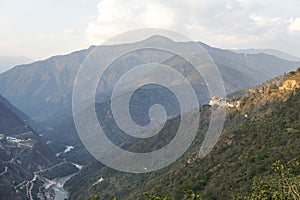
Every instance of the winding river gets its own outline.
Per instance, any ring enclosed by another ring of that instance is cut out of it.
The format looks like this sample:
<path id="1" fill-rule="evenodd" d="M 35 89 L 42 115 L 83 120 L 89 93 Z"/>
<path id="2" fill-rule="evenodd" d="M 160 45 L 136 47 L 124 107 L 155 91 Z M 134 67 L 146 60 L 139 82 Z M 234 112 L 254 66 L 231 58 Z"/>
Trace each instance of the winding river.
<path id="1" fill-rule="evenodd" d="M 51 187 L 54 191 L 55 196 L 54 199 L 55 200 L 63 200 L 68 199 L 69 194 L 68 191 L 66 191 L 63 187 L 66 182 L 67 181 L 73 176 L 76 174 L 73 174 L 65 177 L 60 177 L 53 180 L 54 182 L 55 180 L 55 185 L 54 183 Z"/>
<path id="2" fill-rule="evenodd" d="M 64 184 L 73 176 L 78 172 L 75 173 L 64 177 L 59 177 L 52 180 L 53 182 L 53 186 L 52 184 L 51 189 L 53 189 L 55 195 L 54 200 L 63 200 L 68 199 L 69 195 L 69 192 L 63 188 Z M 72 150 L 74 148 L 71 146 L 66 146 L 66 150 L 65 150 L 62 152 L 57 154 L 58 156 L 62 153 L 66 153 Z M 80 170 L 81 170 L 83 166 L 75 163 L 72 163 L 74 166 Z"/>

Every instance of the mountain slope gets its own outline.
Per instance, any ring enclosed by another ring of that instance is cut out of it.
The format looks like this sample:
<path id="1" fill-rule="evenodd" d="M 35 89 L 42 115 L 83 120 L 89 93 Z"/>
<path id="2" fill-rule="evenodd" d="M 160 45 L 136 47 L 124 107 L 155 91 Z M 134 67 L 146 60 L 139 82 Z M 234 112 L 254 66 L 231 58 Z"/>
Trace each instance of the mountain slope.
<path id="1" fill-rule="evenodd" d="M 67 182 L 66 187 L 70 189 L 72 199 L 83 199 L 90 195 L 86 190 L 94 194 L 101 193 L 105 198 L 116 196 L 120 199 L 141 199 L 142 193 L 146 191 L 155 194 L 162 194 L 169 193 L 173 199 L 178 200 L 182 199 L 183 191 L 190 189 L 197 193 L 203 194 L 204 199 L 230 199 L 235 192 L 242 193 L 249 191 L 253 176 L 268 173 L 270 165 L 277 160 L 288 161 L 294 159 L 299 159 L 300 129 L 300 69 L 298 72 L 294 72 L 275 80 L 248 90 L 246 96 L 240 97 L 240 107 L 228 108 L 225 126 L 222 136 L 212 152 L 206 158 L 198 159 L 198 152 L 209 122 L 210 106 L 205 106 L 201 112 L 201 124 L 196 139 L 187 153 L 171 166 L 156 172 L 145 174 L 131 174 L 119 172 L 105 167 L 97 162 L 92 163 L 84 168 L 80 173 Z M 95 184 L 101 177 L 105 178 L 103 182 Z M 168 131 L 173 132 L 174 126 L 170 126 Z M 235 98 L 228 101 L 237 102 Z M 79 179 L 82 184 L 76 184 Z"/>
<path id="2" fill-rule="evenodd" d="M 300 60 L 300 58 L 283 52 L 277 50 L 271 49 L 241 49 L 237 50 L 230 50 L 237 53 L 252 54 L 261 54 L 259 53 L 265 54 L 272 55 L 282 59 L 291 61 L 295 62 L 299 62 Z"/>
<path id="3" fill-rule="evenodd" d="M 0 95 L 0 103 L 4 105 L 4 106 L 12 111 L 12 113 L 14 113 L 24 122 L 35 130 L 38 128 L 38 125 L 29 117 L 24 113 L 18 109 L 13 105 L 6 99 Z"/>
<path id="4" fill-rule="evenodd" d="M 57 164 L 59 161 L 52 150 L 47 147 L 46 142 L 41 138 L 16 114 L 11 111 L 17 109 L 12 107 L 12 105 L 0 95 L 0 199 L 29 199 L 30 195 L 35 195 L 33 191 L 37 192 L 33 182 L 33 180 L 37 178 L 35 172 Z M 5 106 L 9 104 L 9 108 Z"/>
<path id="5" fill-rule="evenodd" d="M 35 120 L 43 120 L 47 116 L 54 113 L 51 111 L 57 112 L 60 108 L 65 106 L 65 104 L 70 104 L 69 98 L 65 97 L 70 95 L 75 75 L 88 50 L 79 53 L 75 52 L 67 56 L 61 56 L 53 57 L 47 60 L 33 63 L 33 64 L 18 66 L 7 72 L 0 75 L 1 83 L 0 93 L 13 103 L 15 105 L 29 116 Z M 39 115 L 35 115 L 32 113 L 42 113 Z M 61 104 L 57 107 L 57 103 Z"/>
<path id="6" fill-rule="evenodd" d="M 231 195 L 236 192 L 245 192 L 249 190 L 252 178 L 256 175 L 269 172 L 269 167 L 277 160 L 287 161 L 295 159 L 300 159 L 299 155 L 300 131 L 300 71 L 299 71 L 283 78 L 283 84 L 276 85 L 280 82 L 273 82 L 273 85 L 265 86 L 263 90 L 251 89 L 249 96 L 241 99 L 241 106 L 237 108 L 229 108 L 227 116 L 227 122 L 222 137 L 212 152 L 205 159 L 193 159 L 193 153 L 186 159 L 178 163 L 165 174 L 146 184 L 142 189 L 154 193 L 158 193 L 170 192 L 175 199 L 180 199 L 180 191 L 187 189 L 191 189 L 198 193 L 202 193 L 205 199 L 230 199 Z M 140 194 L 137 191 L 130 199 L 134 196 Z"/>
<path id="7" fill-rule="evenodd" d="M 33 62 L 34 61 L 30 59 L 25 57 L 14 57 L 0 56 L 0 73 L 2 73 L 12 68 L 17 65 L 25 64 Z"/>
<path id="8" fill-rule="evenodd" d="M 0 75 L 0 93 L 9 100 L 27 115 L 37 121 L 45 127 L 50 126 L 52 127 L 71 116 L 71 99 L 73 84 L 77 71 L 84 59 L 95 47 L 90 47 L 89 49 L 76 52 L 63 56 L 56 56 L 43 61 L 36 62 L 32 64 L 19 66 Z M 262 54 L 256 55 L 249 55 L 237 54 L 230 51 L 213 48 L 201 43 L 215 61 L 225 81 L 226 89 L 228 93 L 238 90 L 248 88 L 288 71 L 296 69 L 300 64 L 284 60 L 271 56 Z M 121 74 L 123 69 L 152 61 L 163 62 L 162 58 L 166 58 L 159 52 L 141 51 L 143 52 L 133 53 L 119 61 L 118 65 L 114 69 L 113 76 L 108 77 L 105 81 L 106 87 L 107 93 L 111 92 L 112 83 L 116 81 L 115 79 Z M 142 43 L 149 44 L 157 41 L 180 47 L 183 46 L 188 47 L 189 43 L 178 43 L 162 37 L 156 36 L 140 42 L 130 44 L 107 46 L 99 47 L 99 57 L 104 56 L 110 52 L 118 52 L 121 48 L 134 47 Z M 177 65 L 176 61 L 176 57 L 164 62 L 166 64 L 170 64 Z M 200 103 L 207 103 L 208 99 L 207 95 L 204 96 Z M 108 100 L 103 97 L 104 101 Z M 203 90 L 202 86 L 199 90 Z"/>

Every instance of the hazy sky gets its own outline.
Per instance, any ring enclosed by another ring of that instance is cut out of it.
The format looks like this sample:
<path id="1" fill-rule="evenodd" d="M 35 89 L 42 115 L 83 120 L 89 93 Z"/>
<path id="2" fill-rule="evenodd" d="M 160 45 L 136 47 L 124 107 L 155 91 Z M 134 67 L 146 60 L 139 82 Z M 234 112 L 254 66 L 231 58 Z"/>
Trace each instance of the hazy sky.
<path id="1" fill-rule="evenodd" d="M 176 0 L 59 0 L 0 0 L 0 56 L 24 56 L 35 59 L 43 59 L 53 55 L 64 54 L 87 47 L 93 44 L 99 44 L 114 35 L 133 29 L 149 27 L 170 29 L 181 33 L 195 40 L 201 41 L 210 45 L 223 48 L 275 48 L 293 54 L 300 57 L 300 0 L 294 0 Z"/>

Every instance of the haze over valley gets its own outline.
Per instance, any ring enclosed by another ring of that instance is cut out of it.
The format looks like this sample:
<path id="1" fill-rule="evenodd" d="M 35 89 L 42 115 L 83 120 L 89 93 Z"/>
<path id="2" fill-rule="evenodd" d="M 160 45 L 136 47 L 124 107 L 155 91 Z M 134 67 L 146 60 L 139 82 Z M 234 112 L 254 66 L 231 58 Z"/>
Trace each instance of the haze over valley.
<path id="1" fill-rule="evenodd" d="M 49 0 L 41 2 L 21 2 L 0 0 L 1 45 L 0 50 L 0 200 L 217 200 L 279 200 L 283 199 L 300 200 L 300 194 L 300 29 L 299 2 L 295 0 L 279 1 L 238 0 L 226 1 L 167 1 L 103 0 L 54 2 Z"/>

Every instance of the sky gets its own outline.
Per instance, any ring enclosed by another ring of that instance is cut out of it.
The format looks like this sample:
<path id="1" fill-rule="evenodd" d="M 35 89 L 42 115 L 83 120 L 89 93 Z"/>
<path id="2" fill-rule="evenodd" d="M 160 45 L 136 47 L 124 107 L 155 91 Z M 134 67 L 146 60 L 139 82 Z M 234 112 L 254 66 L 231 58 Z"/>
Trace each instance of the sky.
<path id="1" fill-rule="evenodd" d="M 99 45 L 111 37 L 120 33 L 140 28 L 160 28 L 176 31 L 196 41 L 201 41 L 209 45 L 225 49 L 258 48 L 268 48 L 277 49 L 300 57 L 300 0 L 173 0 L 55 0 L 0 0 L 0 56 L 23 56 L 38 60 L 47 58 L 54 55 L 66 54 L 78 50 L 87 48 L 91 45 Z"/>

